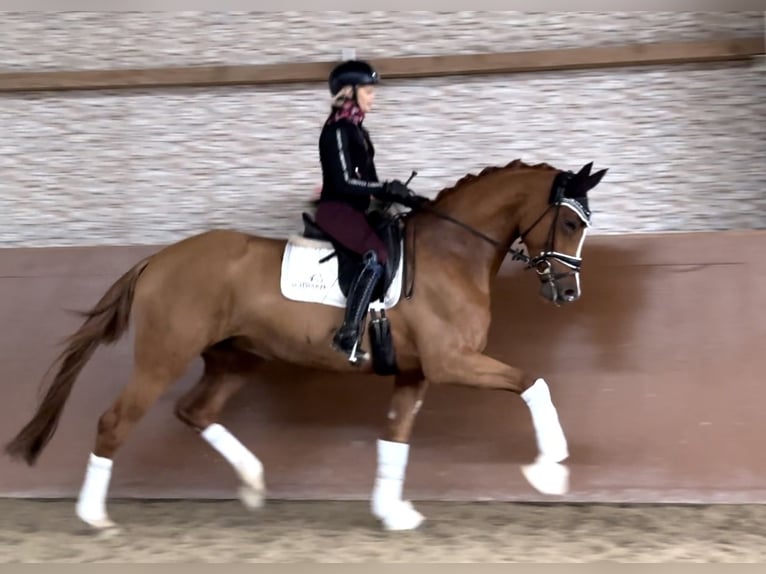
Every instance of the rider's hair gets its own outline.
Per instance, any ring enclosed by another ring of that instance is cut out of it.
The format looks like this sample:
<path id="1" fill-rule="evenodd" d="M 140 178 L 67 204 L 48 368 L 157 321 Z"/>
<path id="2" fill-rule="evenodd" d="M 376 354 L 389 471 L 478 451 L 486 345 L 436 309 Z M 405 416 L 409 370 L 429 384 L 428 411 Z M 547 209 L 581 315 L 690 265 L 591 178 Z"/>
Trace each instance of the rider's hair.
<path id="1" fill-rule="evenodd" d="M 347 85 L 340 89 L 332 98 L 332 107 L 340 107 L 345 100 L 353 98 L 353 86 Z"/>

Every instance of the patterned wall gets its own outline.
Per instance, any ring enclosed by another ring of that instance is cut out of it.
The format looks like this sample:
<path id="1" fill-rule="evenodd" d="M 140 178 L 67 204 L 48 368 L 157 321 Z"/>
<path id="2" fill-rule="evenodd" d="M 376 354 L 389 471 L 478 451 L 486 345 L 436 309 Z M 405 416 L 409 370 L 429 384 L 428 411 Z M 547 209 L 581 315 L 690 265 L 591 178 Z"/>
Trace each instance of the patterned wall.
<path id="1" fill-rule="evenodd" d="M 466 173 L 517 158 L 575 168 L 590 160 L 611 170 L 592 199 L 596 234 L 645 232 L 766 228 L 766 72 L 755 64 L 705 65 L 519 74 L 504 76 L 391 81 L 379 90 L 376 111 L 365 121 L 375 138 L 380 176 L 406 178 L 412 168 L 420 172 L 412 187 L 430 196 Z M 316 141 L 329 102 L 324 84 L 283 87 L 240 87 L 61 93 L 0 94 L 0 246 L 26 246 L 163 243 L 212 227 L 233 227 L 280 237 L 300 228 L 300 212 L 320 177 Z M 270 63 L 334 59 L 349 45 L 364 57 L 504 51 L 762 35 L 763 12 L 663 13 L 374 12 L 370 13 L 38 13 L 4 13 L 0 18 L 0 69 L 7 71 L 210 64 Z"/>

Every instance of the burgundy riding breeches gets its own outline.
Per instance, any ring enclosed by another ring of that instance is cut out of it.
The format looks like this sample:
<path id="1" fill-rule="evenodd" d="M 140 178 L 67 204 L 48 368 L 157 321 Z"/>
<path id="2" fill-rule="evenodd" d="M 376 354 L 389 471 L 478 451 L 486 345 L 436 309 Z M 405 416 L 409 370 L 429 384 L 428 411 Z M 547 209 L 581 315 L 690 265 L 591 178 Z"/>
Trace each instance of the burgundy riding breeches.
<path id="1" fill-rule="evenodd" d="M 345 247 L 361 255 L 371 250 L 375 252 L 379 263 L 383 264 L 387 263 L 388 255 L 386 245 L 376 234 L 366 219 L 365 214 L 342 202 L 326 201 L 319 204 L 315 217 L 315 221 L 320 228 Z"/>

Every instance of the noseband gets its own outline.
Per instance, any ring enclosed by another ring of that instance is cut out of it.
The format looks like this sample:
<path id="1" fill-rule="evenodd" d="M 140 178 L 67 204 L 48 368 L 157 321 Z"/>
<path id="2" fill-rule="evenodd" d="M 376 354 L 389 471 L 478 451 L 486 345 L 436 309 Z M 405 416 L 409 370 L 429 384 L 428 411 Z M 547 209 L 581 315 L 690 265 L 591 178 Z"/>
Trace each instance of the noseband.
<path id="1" fill-rule="evenodd" d="M 582 257 L 558 252 L 554 250 L 556 226 L 562 205 L 571 205 L 575 200 L 564 198 L 548 207 L 542 215 L 524 232 L 520 234 L 521 241 L 525 244 L 525 238 L 551 209 L 555 209 L 554 221 L 551 225 L 544 250 L 534 257 L 530 257 L 516 249 L 510 250 L 514 258 L 526 262 L 526 269 L 534 269 L 539 276 L 547 281 L 556 281 L 580 272 L 582 264 Z M 552 259 L 569 268 L 569 271 L 557 273 L 552 272 Z M 578 203 L 577 207 L 572 206 L 574 211 L 589 225 L 588 221 L 584 216 L 582 207 Z"/>

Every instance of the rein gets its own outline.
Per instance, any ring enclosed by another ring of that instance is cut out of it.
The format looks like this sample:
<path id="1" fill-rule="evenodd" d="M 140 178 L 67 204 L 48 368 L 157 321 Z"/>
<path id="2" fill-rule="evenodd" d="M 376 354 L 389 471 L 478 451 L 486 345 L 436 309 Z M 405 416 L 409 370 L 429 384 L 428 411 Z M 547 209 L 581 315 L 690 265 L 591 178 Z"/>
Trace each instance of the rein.
<path id="1" fill-rule="evenodd" d="M 424 204 L 417 207 L 417 210 L 411 213 L 417 213 L 422 210 L 433 215 L 438 218 L 448 221 L 468 231 L 501 251 L 504 247 L 496 240 L 455 218 L 447 214 L 441 212 L 428 205 Z M 528 264 L 533 260 L 518 248 L 509 248 L 505 251 L 512 255 L 513 260 L 521 260 Z M 553 206 L 552 204 L 535 222 L 529 229 L 520 235 L 522 242 L 524 236 L 528 234 Z"/>

